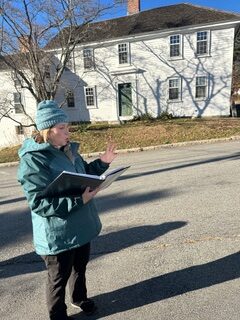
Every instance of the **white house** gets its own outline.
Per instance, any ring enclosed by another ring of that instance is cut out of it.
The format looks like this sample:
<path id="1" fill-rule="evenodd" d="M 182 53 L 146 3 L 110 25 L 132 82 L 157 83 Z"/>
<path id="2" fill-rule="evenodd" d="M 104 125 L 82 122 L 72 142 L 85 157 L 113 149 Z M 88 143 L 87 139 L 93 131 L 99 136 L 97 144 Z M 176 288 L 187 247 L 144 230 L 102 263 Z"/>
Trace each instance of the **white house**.
<path id="1" fill-rule="evenodd" d="M 132 119 L 134 116 L 148 113 L 155 117 L 159 116 L 163 111 L 179 117 L 229 116 L 230 112 L 230 105 L 234 35 L 235 29 L 240 23 L 240 16 L 235 14 L 183 3 L 154 9 L 146 11 L 140 11 L 139 0 L 134 0 L 130 2 L 128 16 L 94 23 L 89 26 L 87 35 L 75 50 L 68 68 L 63 75 L 62 80 L 65 89 L 59 90 L 56 98 L 60 103 L 68 91 L 68 100 L 64 107 L 72 122 L 89 121 L 106 121 L 113 122 Z M 3 117 L 0 122 L 1 147 L 19 143 L 30 132 Z M 16 107 L 14 116 L 23 121 L 25 117 L 18 108 L 18 96 L 14 90 L 9 70 L 1 69 L 0 74 L 1 83 L 0 92 L 9 92 L 12 96 Z M 34 117 L 36 104 L 33 98 L 25 92 L 21 92 L 21 97 L 28 112 Z M 58 46 L 58 35 L 47 45 L 46 50 L 56 50 Z"/>

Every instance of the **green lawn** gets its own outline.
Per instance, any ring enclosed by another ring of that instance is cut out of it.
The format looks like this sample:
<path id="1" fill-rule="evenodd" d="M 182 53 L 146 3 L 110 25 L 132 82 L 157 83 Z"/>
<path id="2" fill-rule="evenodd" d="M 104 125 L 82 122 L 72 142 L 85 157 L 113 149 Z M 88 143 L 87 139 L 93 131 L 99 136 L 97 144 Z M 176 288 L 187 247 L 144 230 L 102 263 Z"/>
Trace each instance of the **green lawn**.
<path id="1" fill-rule="evenodd" d="M 71 140 L 80 142 L 81 146 L 80 151 L 82 153 L 98 152 L 104 150 L 108 140 L 114 141 L 117 145 L 117 149 L 122 149 L 140 147 L 153 146 L 157 145 L 188 141 L 200 140 L 229 137 L 236 135 L 240 135 L 240 118 L 205 118 L 203 119 L 173 119 L 169 120 L 141 121 L 130 122 L 120 125 L 96 124 L 89 125 L 85 124 L 71 127 Z M 0 149 L 0 163 L 9 162 L 18 160 L 17 151 L 19 146 L 16 147 Z"/>

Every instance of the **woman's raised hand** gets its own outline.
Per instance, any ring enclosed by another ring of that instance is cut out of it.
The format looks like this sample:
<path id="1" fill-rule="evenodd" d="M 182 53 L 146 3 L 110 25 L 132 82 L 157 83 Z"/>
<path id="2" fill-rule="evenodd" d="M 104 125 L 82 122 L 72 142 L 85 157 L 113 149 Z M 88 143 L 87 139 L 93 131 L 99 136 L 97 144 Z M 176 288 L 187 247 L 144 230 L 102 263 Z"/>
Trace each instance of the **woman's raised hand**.
<path id="1" fill-rule="evenodd" d="M 115 159 L 117 155 L 116 150 L 116 145 L 113 143 L 108 143 L 107 147 L 105 152 L 101 155 L 100 156 L 101 161 L 105 162 L 103 163 L 107 163 L 109 164 Z"/>

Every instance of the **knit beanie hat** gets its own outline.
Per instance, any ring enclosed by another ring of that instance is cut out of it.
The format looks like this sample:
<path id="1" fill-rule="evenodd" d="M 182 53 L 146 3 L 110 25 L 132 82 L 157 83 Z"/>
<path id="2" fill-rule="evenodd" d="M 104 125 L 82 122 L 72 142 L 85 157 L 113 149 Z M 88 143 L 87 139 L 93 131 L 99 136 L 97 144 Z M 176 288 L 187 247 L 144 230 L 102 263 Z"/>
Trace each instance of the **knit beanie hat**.
<path id="1" fill-rule="evenodd" d="M 42 130 L 50 128 L 54 126 L 59 123 L 65 123 L 69 122 L 68 116 L 65 113 L 58 105 L 55 101 L 51 100 L 44 100 L 38 104 L 36 116 L 36 125 L 38 130 Z"/>

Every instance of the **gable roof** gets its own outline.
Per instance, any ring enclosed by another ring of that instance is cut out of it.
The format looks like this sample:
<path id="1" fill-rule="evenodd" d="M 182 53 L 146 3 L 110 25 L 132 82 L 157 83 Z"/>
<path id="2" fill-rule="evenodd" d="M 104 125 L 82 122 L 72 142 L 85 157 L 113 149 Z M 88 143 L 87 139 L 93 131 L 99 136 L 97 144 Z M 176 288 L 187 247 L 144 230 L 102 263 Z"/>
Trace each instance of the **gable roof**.
<path id="1" fill-rule="evenodd" d="M 213 23 L 217 22 L 236 21 L 240 21 L 240 15 L 228 12 L 221 11 L 205 7 L 201 7 L 186 3 L 181 4 L 166 6 L 140 12 L 129 16 L 97 22 L 84 26 L 77 27 L 74 34 L 80 36 L 80 40 L 79 43 L 95 42 L 105 40 L 155 31 L 163 30 L 194 25 Z M 64 44 L 62 39 L 66 38 L 69 29 L 67 27 L 49 42 L 45 49 L 52 49 L 60 47 L 60 42 L 63 46 Z"/>

